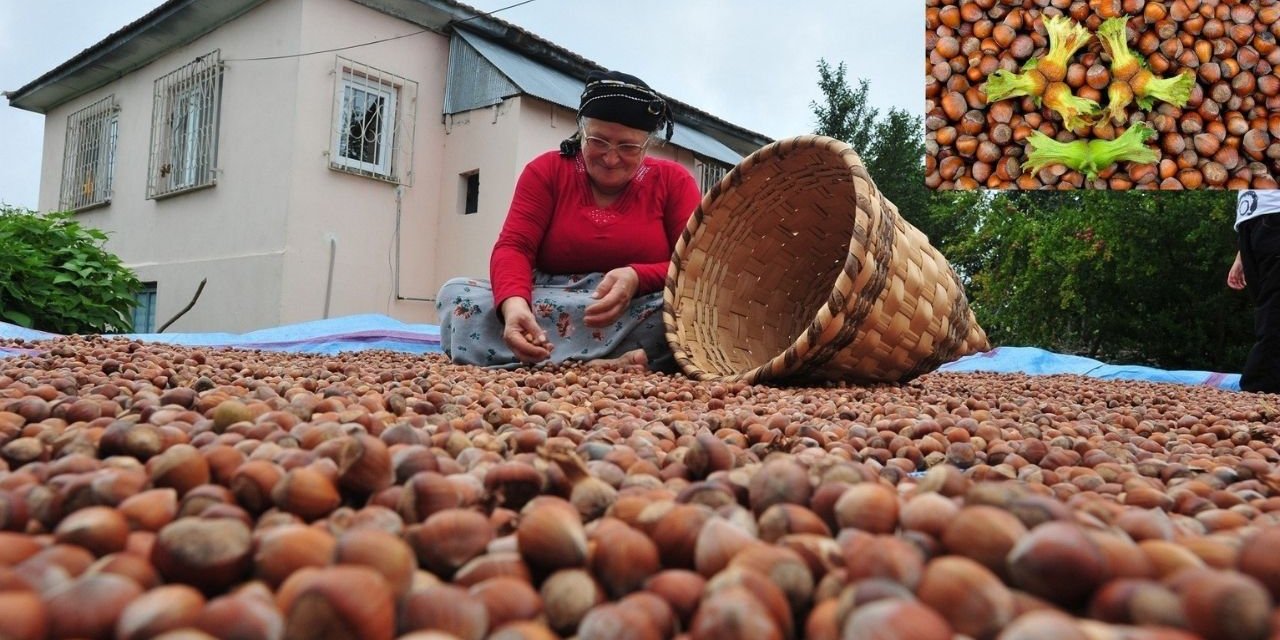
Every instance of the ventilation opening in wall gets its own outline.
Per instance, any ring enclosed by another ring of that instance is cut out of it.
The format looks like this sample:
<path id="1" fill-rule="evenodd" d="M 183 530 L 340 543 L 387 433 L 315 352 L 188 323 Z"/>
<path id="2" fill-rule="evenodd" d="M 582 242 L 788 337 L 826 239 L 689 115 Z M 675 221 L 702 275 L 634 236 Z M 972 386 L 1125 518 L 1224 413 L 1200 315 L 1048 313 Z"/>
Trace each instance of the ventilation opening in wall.
<path id="1" fill-rule="evenodd" d="M 461 213 L 465 215 L 474 214 L 478 212 L 479 188 L 480 183 L 478 170 L 474 170 L 466 173 L 460 174 L 460 197 Z"/>

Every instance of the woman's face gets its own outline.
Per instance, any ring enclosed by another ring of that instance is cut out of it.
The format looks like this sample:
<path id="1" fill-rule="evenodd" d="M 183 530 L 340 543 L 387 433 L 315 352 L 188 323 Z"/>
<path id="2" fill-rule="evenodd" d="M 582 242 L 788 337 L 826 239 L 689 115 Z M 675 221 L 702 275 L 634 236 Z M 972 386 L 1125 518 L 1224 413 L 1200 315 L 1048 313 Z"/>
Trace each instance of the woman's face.
<path id="1" fill-rule="evenodd" d="M 603 192 L 612 192 L 622 189 L 629 182 L 643 162 L 649 137 L 648 132 L 612 122 L 591 118 L 586 118 L 583 125 L 582 149 L 588 174 L 595 186 Z"/>

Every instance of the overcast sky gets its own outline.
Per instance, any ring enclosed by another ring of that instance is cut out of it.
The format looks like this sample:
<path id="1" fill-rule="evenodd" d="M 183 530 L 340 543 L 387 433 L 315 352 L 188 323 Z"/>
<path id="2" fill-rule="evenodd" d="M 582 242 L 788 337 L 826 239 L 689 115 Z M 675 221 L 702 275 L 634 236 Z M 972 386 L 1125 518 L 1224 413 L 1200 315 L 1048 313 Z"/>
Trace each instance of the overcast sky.
<path id="1" fill-rule="evenodd" d="M 535 0 L 496 15 L 606 67 L 637 75 L 661 92 L 748 129 L 776 138 L 812 132 L 815 122 L 810 103 L 821 100 L 817 68 L 818 59 L 847 64 L 849 80 L 869 79 L 871 103 L 883 111 L 895 107 L 923 115 L 923 3 L 918 0 L 629 0 L 612 4 L 595 0 Z M 14 91 L 161 4 L 161 0 L 0 0 L 0 91 Z M 0 103 L 0 202 L 34 209 L 37 204 L 43 117 Z M 517 0 L 473 0 L 467 4 L 487 12 L 514 4 Z"/>

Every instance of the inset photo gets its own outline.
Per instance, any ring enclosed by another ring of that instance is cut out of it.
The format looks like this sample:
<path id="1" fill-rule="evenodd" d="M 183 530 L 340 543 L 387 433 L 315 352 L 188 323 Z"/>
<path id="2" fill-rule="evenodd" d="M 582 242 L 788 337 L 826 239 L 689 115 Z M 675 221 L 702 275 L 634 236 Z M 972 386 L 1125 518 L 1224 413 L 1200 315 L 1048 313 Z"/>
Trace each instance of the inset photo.
<path id="1" fill-rule="evenodd" d="M 1211 0 L 926 0 L 925 67 L 926 186 L 932 189 L 1275 189 L 1280 175 L 1280 57 L 1280 2 Z"/>

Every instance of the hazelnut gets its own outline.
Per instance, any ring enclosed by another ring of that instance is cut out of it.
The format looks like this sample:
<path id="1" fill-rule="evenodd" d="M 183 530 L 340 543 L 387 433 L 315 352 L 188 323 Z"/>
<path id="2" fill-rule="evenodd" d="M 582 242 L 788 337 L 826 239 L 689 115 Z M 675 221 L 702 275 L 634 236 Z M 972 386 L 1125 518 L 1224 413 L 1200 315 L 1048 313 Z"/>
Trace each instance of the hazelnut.
<path id="1" fill-rule="evenodd" d="M 464 588 L 453 585 L 442 584 L 438 586 L 412 590 L 405 598 L 399 608 L 398 629 L 400 633 L 424 630 L 433 630 L 447 633 L 462 640 L 482 640 L 490 626 L 488 612 L 483 602 Z"/>
<path id="2" fill-rule="evenodd" d="M 279 638 L 284 630 L 284 617 L 278 609 L 270 592 L 264 587 L 260 590 L 254 587 L 262 584 L 254 582 L 227 595 L 211 599 L 199 614 L 194 627 L 215 637 L 224 638 Z"/>
<path id="3" fill-rule="evenodd" d="M 390 587 L 379 573 L 368 567 L 349 565 L 340 565 L 322 568 L 307 568 L 294 572 L 280 588 L 276 597 L 277 605 L 285 619 L 284 638 L 301 640 L 325 637 L 358 637 L 376 640 L 393 638 L 395 630 L 395 605 Z"/>
<path id="4" fill-rule="evenodd" d="M 198 591 L 188 585 L 162 585 L 143 593 L 125 606 L 115 626 L 115 637 L 121 640 L 142 640 L 154 637 L 164 632 L 193 626 L 205 604 L 205 599 Z"/>
<path id="5" fill-rule="evenodd" d="M 542 598 L 529 583 L 513 577 L 500 576 L 485 580 L 471 587 L 469 592 L 483 603 L 489 615 L 490 628 L 496 629 L 508 623 L 533 620 L 542 615 L 544 608 Z"/>
<path id="6" fill-rule="evenodd" d="M 780 640 L 786 637 L 776 621 L 747 587 L 731 586 L 707 597 L 698 608 L 690 626 L 689 635 L 692 640 L 709 640 L 723 638 L 727 634 L 735 637 Z"/>
<path id="7" fill-rule="evenodd" d="M 586 612 L 578 628 L 577 639 L 582 640 L 604 640 L 617 639 L 638 640 L 656 640 L 664 637 L 653 623 L 642 611 L 619 604 L 610 603 L 593 608 Z"/>
<path id="8" fill-rule="evenodd" d="M 122 576 L 106 573 L 83 576 L 46 595 L 45 604 L 47 608 L 50 638 L 110 638 L 126 606 L 144 591 L 136 582 Z"/>
<path id="9" fill-rule="evenodd" d="M 341 501 L 337 488 L 329 477 L 319 469 L 311 467 L 298 467 L 288 471 L 274 486 L 271 493 L 272 502 L 281 510 L 297 515 L 309 522 L 323 517 L 338 507 Z"/>
<path id="10" fill-rule="evenodd" d="M 962 556 L 947 556 L 933 559 L 926 567 L 916 591 L 918 599 L 946 618 L 955 632 L 978 638 L 994 636 L 1013 619 L 1015 611 L 1013 596 L 995 573 L 976 561 Z"/>
<path id="11" fill-rule="evenodd" d="M 645 582 L 644 589 L 661 597 L 669 604 L 681 623 L 681 627 L 687 627 L 691 620 L 705 589 L 706 579 L 699 574 L 689 570 L 677 569 L 669 569 L 657 573 Z"/>
<path id="12" fill-rule="evenodd" d="M 558 498 L 543 497 L 527 504 L 523 511 L 515 534 L 520 555 L 534 572 L 549 573 L 557 569 L 585 566 L 587 557 L 587 539 L 577 510 L 568 502 Z"/>
<path id="13" fill-rule="evenodd" d="M 957 512 L 939 539 L 949 552 L 973 559 L 998 576 L 1007 577 L 1006 557 L 1015 545 L 1027 532 L 1026 527 L 1014 515 L 1000 508 L 984 505 L 966 506 Z"/>
<path id="14" fill-rule="evenodd" d="M 421 566 L 443 578 L 449 578 L 460 567 L 473 558 L 483 553 L 494 536 L 493 528 L 484 514 L 465 509 L 448 509 L 431 514 L 423 523 L 409 526 L 405 531 L 405 539 L 413 549 Z"/>
<path id="15" fill-rule="evenodd" d="M 841 636 L 842 640 L 871 640 L 883 637 L 910 637 L 914 640 L 950 640 L 953 636 L 953 631 L 945 619 L 923 603 L 904 599 L 885 599 L 872 602 L 854 610 L 844 623 Z"/>
<path id="16" fill-rule="evenodd" d="M 748 496 L 750 507 L 754 513 L 761 514 L 771 506 L 778 503 L 807 504 L 812 493 L 808 470 L 798 463 L 787 457 L 774 458 L 757 468 L 751 478 L 748 488 Z"/>
<path id="17" fill-rule="evenodd" d="M 1066 606 L 1079 606 L 1107 577 L 1106 558 L 1097 544 L 1090 539 L 1079 526 L 1064 522 L 1048 522 L 1031 529 L 1011 550 L 1008 557 L 1009 574 L 1014 585 L 1036 595 Z"/>
<path id="18" fill-rule="evenodd" d="M 252 544 L 251 533 L 248 527 L 238 520 L 228 519 L 207 520 L 188 516 L 167 525 L 157 534 L 150 560 L 166 581 L 192 585 L 206 594 L 218 593 L 243 579 L 252 566 L 251 548 Z"/>
<path id="19" fill-rule="evenodd" d="M 807 533 L 831 536 L 831 530 L 818 515 L 805 506 L 787 503 L 778 503 L 768 508 L 760 515 L 758 523 L 760 540 L 771 543 L 788 534 Z"/>
<path id="20" fill-rule="evenodd" d="M 617 599 L 641 588 L 646 580 L 661 569 L 658 549 L 650 538 L 622 521 L 612 518 L 605 518 L 596 522 L 589 539 L 595 543 L 591 548 L 589 564 L 592 573 L 598 580 L 610 598 Z"/>
<path id="21" fill-rule="evenodd" d="M 709 519 L 700 529 L 694 549 L 694 566 L 698 572 L 709 579 L 725 567 L 733 557 L 748 547 L 762 543 L 749 532 L 723 518 L 717 516 Z"/>
<path id="22" fill-rule="evenodd" d="M 38 592 L 23 590 L 0 590 L 0 610 L 6 613 L 0 617 L 0 637 L 15 640 L 42 640 L 48 636 L 49 624 L 45 605 Z"/>
<path id="23" fill-rule="evenodd" d="M 401 538 L 382 529 L 372 528 L 350 528 L 339 537 L 334 552 L 334 564 L 366 565 L 381 573 L 397 598 L 402 597 L 409 592 L 412 583 L 414 570 L 417 567 L 413 549 Z"/>
<path id="24" fill-rule="evenodd" d="M 255 548 L 253 556 L 254 576 L 275 590 L 295 571 L 308 567 L 325 567 L 332 561 L 336 542 L 331 534 L 313 527 L 298 525 L 283 525 L 265 530 L 256 536 Z"/>
<path id="25" fill-rule="evenodd" d="M 835 519 L 841 528 L 851 527 L 872 533 L 892 533 L 898 526 L 899 503 L 897 494 L 891 487 L 877 483 L 863 482 L 851 486 L 839 497 L 834 506 Z"/>
<path id="26" fill-rule="evenodd" d="M 99 557 L 124 549 L 129 530 L 129 525 L 124 514 L 112 507 L 99 506 L 85 508 L 71 513 L 61 520 L 54 532 L 55 540 L 60 543 L 80 545 Z"/>
<path id="27" fill-rule="evenodd" d="M 194 447 L 186 444 L 179 444 L 171 447 L 147 461 L 146 468 L 154 488 L 174 488 L 180 496 L 195 487 L 209 483 L 211 477 L 208 462 Z"/>
<path id="28" fill-rule="evenodd" d="M 563 569 L 551 574 L 540 586 L 540 595 L 543 602 L 547 624 L 556 632 L 566 636 L 573 635 L 586 614 L 606 599 L 604 591 L 589 572 L 583 569 Z"/>
<path id="29" fill-rule="evenodd" d="M 175 519 L 178 509 L 178 495 L 176 490 L 171 488 L 161 488 L 142 491 L 127 498 L 118 505 L 118 509 L 125 519 L 130 529 L 156 532 Z"/>

